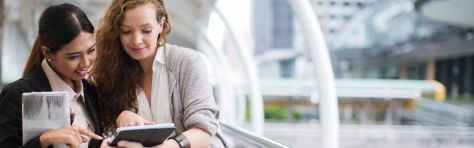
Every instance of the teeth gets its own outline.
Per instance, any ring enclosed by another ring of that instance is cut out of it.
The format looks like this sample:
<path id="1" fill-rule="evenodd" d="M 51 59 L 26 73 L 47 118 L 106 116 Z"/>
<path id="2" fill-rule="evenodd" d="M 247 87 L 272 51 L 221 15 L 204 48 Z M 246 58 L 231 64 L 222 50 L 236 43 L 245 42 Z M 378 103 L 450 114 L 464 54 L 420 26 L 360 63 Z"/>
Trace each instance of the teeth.
<path id="1" fill-rule="evenodd" d="M 78 73 L 82 74 L 86 74 L 87 72 L 87 70 L 83 70 L 81 71 L 75 71 Z"/>

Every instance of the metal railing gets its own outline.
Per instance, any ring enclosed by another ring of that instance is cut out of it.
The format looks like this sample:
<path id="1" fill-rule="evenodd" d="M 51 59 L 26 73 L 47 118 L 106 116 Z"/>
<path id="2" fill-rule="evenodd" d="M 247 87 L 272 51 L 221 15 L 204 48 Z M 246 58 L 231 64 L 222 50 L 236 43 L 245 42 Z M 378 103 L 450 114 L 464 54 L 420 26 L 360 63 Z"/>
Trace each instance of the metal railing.
<path id="1" fill-rule="evenodd" d="M 451 126 L 473 126 L 474 124 L 474 112 L 468 109 L 462 108 L 454 105 L 441 102 L 437 102 L 432 100 L 426 99 L 422 99 L 417 102 L 417 106 L 415 112 L 413 113 L 425 116 L 432 119 L 444 122 Z"/>
<path id="2" fill-rule="evenodd" d="M 474 127 L 438 126 L 398 125 L 366 125 L 340 124 L 339 142 L 339 148 L 377 148 L 381 147 L 386 148 L 469 148 L 474 147 Z M 322 125 L 315 123 L 265 123 L 264 136 L 274 140 L 280 141 L 285 143 L 292 147 L 305 148 L 313 148 L 318 146 L 321 142 L 322 130 L 321 132 Z"/>
<path id="3" fill-rule="evenodd" d="M 229 144 L 230 147 L 240 148 L 243 147 L 250 147 L 255 148 L 260 147 L 267 148 L 290 148 L 290 147 L 262 136 L 260 136 L 242 128 L 237 127 L 226 124 L 221 122 L 220 124 L 226 140 Z"/>

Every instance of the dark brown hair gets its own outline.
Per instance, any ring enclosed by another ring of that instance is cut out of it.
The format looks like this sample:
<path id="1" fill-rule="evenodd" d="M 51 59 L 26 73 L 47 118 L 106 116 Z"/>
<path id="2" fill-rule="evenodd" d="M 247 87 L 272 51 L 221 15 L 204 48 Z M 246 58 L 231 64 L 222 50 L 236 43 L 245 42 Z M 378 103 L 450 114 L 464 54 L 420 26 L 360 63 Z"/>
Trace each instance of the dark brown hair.
<path id="1" fill-rule="evenodd" d="M 161 47 L 159 43 L 166 43 L 166 38 L 171 30 L 171 26 L 169 22 L 169 16 L 167 10 L 165 9 L 163 0 L 113 0 L 108 7 L 104 17 L 101 19 L 96 37 L 97 56 L 98 56 L 91 70 L 89 79 L 95 84 L 98 89 L 101 125 L 106 136 L 114 134 L 117 127 L 116 122 L 117 117 L 122 111 L 127 110 L 138 111 L 137 102 L 137 93 L 139 77 L 142 69 L 138 62 L 129 56 L 125 51 L 120 41 L 120 26 L 124 18 L 125 11 L 132 9 L 138 6 L 150 3 L 154 4 L 156 12 L 156 18 L 159 23 L 161 18 L 165 17 L 163 29 L 158 38 L 157 47 Z"/>
<path id="2" fill-rule="evenodd" d="M 93 34 L 95 29 L 89 20 L 83 10 L 76 6 L 68 3 L 63 4 L 50 6 L 43 11 L 38 23 L 39 25 L 38 35 L 34 43 L 29 57 L 23 72 L 23 77 L 29 74 L 35 67 L 39 66 L 44 58 L 41 48 L 43 46 L 48 47 L 53 55 L 57 53 L 61 48 L 63 46 L 69 43 L 80 34 L 81 30 Z"/>

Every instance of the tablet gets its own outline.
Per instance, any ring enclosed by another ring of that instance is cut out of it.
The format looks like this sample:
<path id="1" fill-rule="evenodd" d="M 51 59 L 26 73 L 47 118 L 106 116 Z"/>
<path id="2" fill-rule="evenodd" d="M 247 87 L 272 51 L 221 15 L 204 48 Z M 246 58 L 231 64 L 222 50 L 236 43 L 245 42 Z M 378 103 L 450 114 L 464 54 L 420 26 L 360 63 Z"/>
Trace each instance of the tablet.
<path id="1" fill-rule="evenodd" d="M 172 133 L 175 129 L 174 124 L 172 123 L 167 123 L 163 124 L 148 125 L 140 126 L 122 127 L 115 130 L 118 132 L 110 139 L 110 143 L 109 146 L 117 146 L 117 144 L 120 140 L 124 140 L 128 141 L 137 142 L 141 143 L 144 147 L 148 147 L 158 145 L 164 142 Z"/>

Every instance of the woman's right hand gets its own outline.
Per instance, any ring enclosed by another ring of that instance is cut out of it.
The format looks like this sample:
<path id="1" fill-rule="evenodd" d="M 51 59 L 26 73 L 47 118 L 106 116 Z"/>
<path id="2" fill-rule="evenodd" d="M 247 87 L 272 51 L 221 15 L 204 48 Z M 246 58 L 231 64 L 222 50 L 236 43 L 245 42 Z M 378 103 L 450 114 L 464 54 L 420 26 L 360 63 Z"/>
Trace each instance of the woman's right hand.
<path id="1" fill-rule="evenodd" d="M 119 127 L 136 126 L 147 125 L 151 125 L 155 124 L 155 122 L 151 122 L 144 119 L 140 116 L 133 112 L 129 111 L 123 111 L 118 117 L 116 120 L 117 126 Z"/>
<path id="2" fill-rule="evenodd" d="M 101 140 L 104 139 L 100 136 L 95 134 L 94 133 L 87 130 L 74 125 L 66 127 L 65 127 L 58 129 L 48 131 L 42 134 L 39 138 L 41 142 L 43 148 L 45 148 L 49 146 L 50 145 L 65 144 L 69 147 L 76 147 L 83 143 L 87 142 L 87 138 L 86 140 L 82 135 L 88 136 L 92 138 L 97 140 Z"/>

